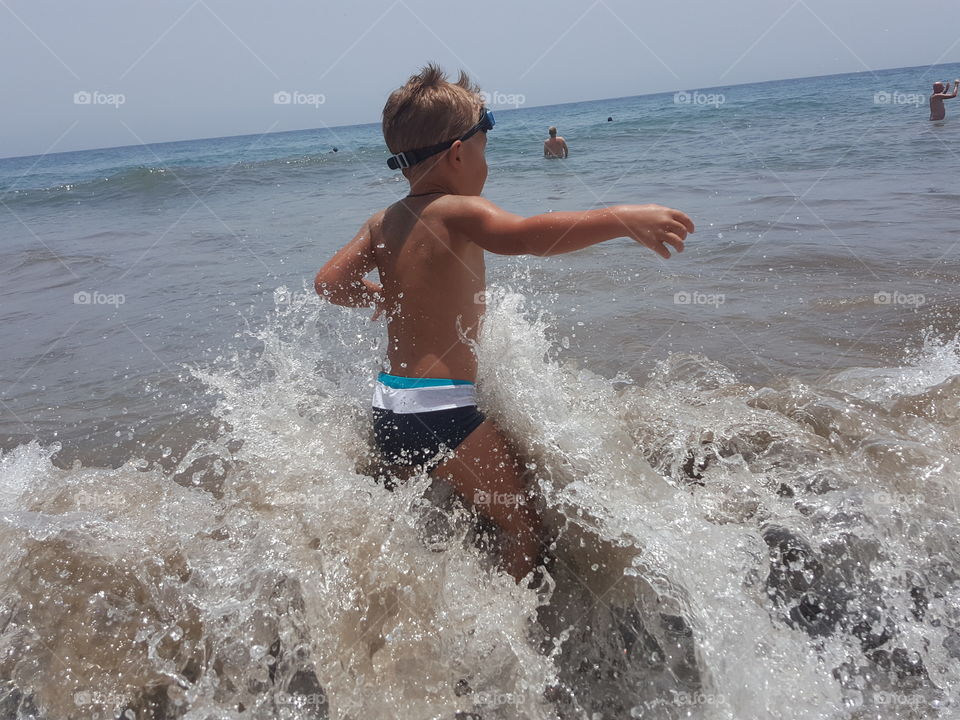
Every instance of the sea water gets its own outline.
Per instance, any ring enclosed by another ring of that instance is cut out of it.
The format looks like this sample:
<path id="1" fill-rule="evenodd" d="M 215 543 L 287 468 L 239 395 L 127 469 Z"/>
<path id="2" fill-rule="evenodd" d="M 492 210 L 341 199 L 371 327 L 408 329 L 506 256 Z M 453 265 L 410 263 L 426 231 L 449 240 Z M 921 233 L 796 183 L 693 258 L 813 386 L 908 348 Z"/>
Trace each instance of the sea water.
<path id="1" fill-rule="evenodd" d="M 403 177 L 390 171 L 377 124 L 0 160 L 0 718 L 453 718 L 960 718 L 960 471 L 960 182 L 955 168 L 960 106 L 932 124 L 924 105 L 905 101 L 960 65 L 786 81 L 539 108 L 500 109 L 488 143 L 488 198 L 521 215 L 649 201 L 683 209 L 698 226 L 684 253 L 666 261 L 625 238 L 553 258 L 489 257 L 488 314 L 477 349 L 481 408 L 508 432 L 525 457 L 553 543 L 550 570 L 538 588 L 515 585 L 476 544 L 470 515 L 419 476 L 389 493 L 373 477 L 368 436 L 371 385 L 384 353 L 384 326 L 367 312 L 324 305 L 312 291 L 312 275 L 371 215 L 408 191 Z M 544 161 L 541 146 L 549 125 L 556 125 L 572 150 L 567 161 Z"/>

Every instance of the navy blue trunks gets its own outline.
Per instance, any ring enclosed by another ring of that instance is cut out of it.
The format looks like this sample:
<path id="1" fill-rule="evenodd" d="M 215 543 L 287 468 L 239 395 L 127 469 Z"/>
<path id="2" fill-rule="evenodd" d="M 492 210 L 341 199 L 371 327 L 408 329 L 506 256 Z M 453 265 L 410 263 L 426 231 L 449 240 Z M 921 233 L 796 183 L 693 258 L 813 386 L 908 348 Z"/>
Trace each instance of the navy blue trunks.
<path id="1" fill-rule="evenodd" d="M 443 458 L 442 451 L 456 449 L 486 418 L 477 408 L 475 386 L 468 381 L 434 378 L 410 378 L 380 373 L 373 397 L 373 418 L 374 440 L 384 460 L 391 465 L 416 466 L 424 465 L 431 471 Z"/>

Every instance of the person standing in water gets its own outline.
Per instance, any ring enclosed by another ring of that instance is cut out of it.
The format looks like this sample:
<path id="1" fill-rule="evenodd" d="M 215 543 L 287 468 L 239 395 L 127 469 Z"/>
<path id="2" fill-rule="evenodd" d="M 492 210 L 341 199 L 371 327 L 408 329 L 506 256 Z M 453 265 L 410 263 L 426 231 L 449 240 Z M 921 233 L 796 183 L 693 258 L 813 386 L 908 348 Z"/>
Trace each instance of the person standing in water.
<path id="1" fill-rule="evenodd" d="M 938 82 L 934 83 L 933 88 L 933 93 L 930 98 L 930 121 L 936 121 L 945 119 L 945 108 L 942 100 L 956 98 L 958 94 L 958 87 L 960 87 L 960 79 L 955 79 L 952 95 L 948 93 L 949 87 L 949 82 L 944 83 Z"/>
<path id="2" fill-rule="evenodd" d="M 556 158 L 560 159 L 567 158 L 569 154 L 568 147 L 563 137 L 557 135 L 557 127 L 550 127 L 548 131 L 550 136 L 544 143 L 544 158 Z"/>

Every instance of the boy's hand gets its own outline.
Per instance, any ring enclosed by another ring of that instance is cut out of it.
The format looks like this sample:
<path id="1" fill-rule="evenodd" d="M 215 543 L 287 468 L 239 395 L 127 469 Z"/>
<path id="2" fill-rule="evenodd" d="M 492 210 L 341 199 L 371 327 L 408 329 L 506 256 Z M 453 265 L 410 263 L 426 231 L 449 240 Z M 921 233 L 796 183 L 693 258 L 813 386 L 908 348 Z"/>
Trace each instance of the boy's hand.
<path id="1" fill-rule="evenodd" d="M 652 250 L 665 259 L 672 256 L 667 245 L 672 246 L 676 252 L 682 252 L 684 248 L 684 241 L 687 235 L 695 231 L 694 224 L 686 214 L 680 211 L 657 205 L 646 205 L 640 206 L 617 206 L 617 216 L 627 231 L 626 235 Z"/>

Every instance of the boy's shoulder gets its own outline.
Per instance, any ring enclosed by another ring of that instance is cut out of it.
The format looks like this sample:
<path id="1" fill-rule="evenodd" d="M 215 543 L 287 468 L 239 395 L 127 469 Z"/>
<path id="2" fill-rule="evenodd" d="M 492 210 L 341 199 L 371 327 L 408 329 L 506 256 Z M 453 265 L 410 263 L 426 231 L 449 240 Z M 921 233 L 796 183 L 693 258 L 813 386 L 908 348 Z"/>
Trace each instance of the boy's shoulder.
<path id="1" fill-rule="evenodd" d="M 362 225 L 360 232 L 370 237 L 382 227 L 385 215 L 390 208 L 388 207 L 376 212 L 366 219 Z"/>
<path id="2" fill-rule="evenodd" d="M 360 232 L 367 236 L 371 249 L 396 233 L 405 237 L 419 225 L 423 227 L 423 233 L 442 242 L 449 242 L 473 244 L 484 234 L 491 218 L 502 212 L 494 203 L 479 196 L 444 194 L 425 203 L 421 202 L 412 205 L 404 198 L 375 213 L 368 218 Z"/>
<path id="3" fill-rule="evenodd" d="M 381 226 L 386 219 L 392 216 L 407 218 L 411 217 L 452 222 L 474 219 L 494 206 L 492 202 L 479 196 L 450 194 L 439 194 L 429 202 L 418 206 L 412 206 L 407 203 L 408 198 L 403 198 L 373 215 L 366 222 L 372 227 Z"/>

